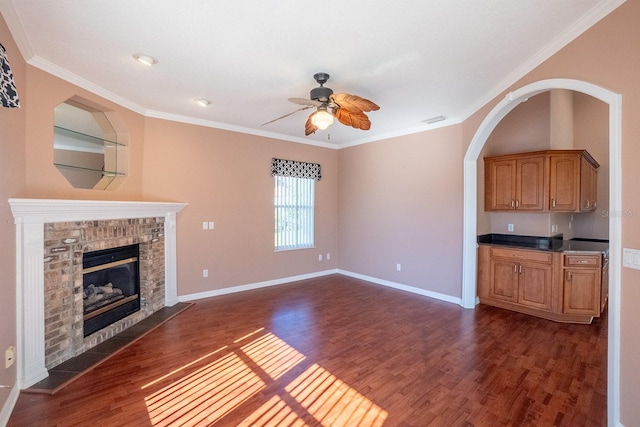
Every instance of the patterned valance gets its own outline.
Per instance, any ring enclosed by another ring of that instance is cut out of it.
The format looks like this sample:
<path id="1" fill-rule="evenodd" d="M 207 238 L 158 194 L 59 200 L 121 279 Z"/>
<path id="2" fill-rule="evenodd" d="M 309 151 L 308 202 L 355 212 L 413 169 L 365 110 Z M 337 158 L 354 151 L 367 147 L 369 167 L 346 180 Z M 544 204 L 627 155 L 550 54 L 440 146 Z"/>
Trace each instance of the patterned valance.
<path id="1" fill-rule="evenodd" d="M 321 168 L 320 164 L 303 162 L 273 158 L 271 168 L 271 176 L 287 176 L 320 180 L 321 178 Z"/>
<path id="2" fill-rule="evenodd" d="M 18 97 L 17 91 L 4 46 L 0 45 L 0 106 L 10 108 L 20 108 L 20 103 Z"/>

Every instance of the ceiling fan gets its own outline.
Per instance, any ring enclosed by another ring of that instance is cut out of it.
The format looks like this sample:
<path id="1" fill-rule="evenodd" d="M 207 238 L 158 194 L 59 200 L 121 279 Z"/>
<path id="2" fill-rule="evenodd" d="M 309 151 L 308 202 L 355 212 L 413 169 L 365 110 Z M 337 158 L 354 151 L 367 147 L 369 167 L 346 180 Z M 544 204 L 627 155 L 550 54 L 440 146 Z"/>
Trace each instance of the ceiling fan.
<path id="1" fill-rule="evenodd" d="M 310 91 L 310 99 L 300 98 L 289 98 L 288 100 L 303 107 L 295 111 L 263 124 L 263 126 L 289 116 L 297 112 L 311 108 L 316 108 L 316 111 L 311 114 L 308 118 L 305 125 L 305 136 L 315 133 L 319 128 L 323 130 L 329 127 L 334 121 L 334 117 L 342 124 L 363 130 L 370 130 L 371 123 L 365 112 L 375 111 L 379 109 L 378 105 L 371 101 L 358 96 L 345 93 L 333 93 L 333 90 L 324 86 L 330 76 L 326 72 L 315 73 L 313 77 L 320 86 Z"/>

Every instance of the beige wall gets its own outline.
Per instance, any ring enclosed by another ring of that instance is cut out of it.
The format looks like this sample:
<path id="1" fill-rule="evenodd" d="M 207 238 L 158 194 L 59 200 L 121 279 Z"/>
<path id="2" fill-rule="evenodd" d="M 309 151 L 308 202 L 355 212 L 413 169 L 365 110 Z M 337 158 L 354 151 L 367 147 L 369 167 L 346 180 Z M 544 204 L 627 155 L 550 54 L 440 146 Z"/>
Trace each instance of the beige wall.
<path id="1" fill-rule="evenodd" d="M 4 22 L 0 20 L 0 37 L 10 56 L 25 107 L 18 111 L 0 109 L 0 174 L 0 198 L 19 197 L 168 200 L 189 202 L 189 206 L 178 215 L 178 276 L 180 296 L 336 268 L 459 297 L 461 293 L 462 248 L 462 160 L 466 149 L 482 120 L 503 97 L 503 92 L 460 125 L 353 147 L 338 151 L 143 117 L 23 63 Z M 623 211 L 640 212 L 638 192 L 640 148 L 640 85 L 638 81 L 640 28 L 637 24 L 640 2 L 629 1 L 507 90 L 516 89 L 534 81 L 557 77 L 584 80 L 623 95 Z M 75 94 L 115 110 L 129 131 L 131 154 L 130 174 L 123 186 L 114 193 L 72 189 L 52 165 L 52 143 L 53 107 Z M 324 180 L 318 182 L 317 249 L 275 254 L 272 249 L 272 181 L 267 169 L 272 156 L 322 163 Z M 640 423 L 640 406 L 635 402 L 640 395 L 640 336 L 635 332 L 640 321 L 640 271 L 622 268 L 621 422 L 628 426 Z M 0 208 L 0 218 L 5 238 L 0 241 L 3 297 L 0 301 L 0 351 L 15 342 L 15 249 L 13 220 L 6 202 Z M 640 216 L 626 215 L 621 218 L 624 247 L 640 248 Z M 0 371 L 2 384 L 15 382 L 15 368 Z M 201 221 L 216 221 L 216 230 L 203 232 Z M 332 253 L 332 261 L 318 261 L 318 254 Z M 209 280 L 202 279 L 202 268 L 209 268 Z M 0 404 L 5 404 L 6 392 L 0 388 Z M 402 272 L 395 271 L 396 263 L 402 263 Z"/>
<path id="2" fill-rule="evenodd" d="M 337 150 L 236 133 L 227 131 L 147 118 L 145 136 L 148 143 L 145 153 L 144 170 L 145 197 L 152 199 L 188 202 L 188 206 L 178 214 L 178 292 L 180 296 L 305 274 L 336 268 L 338 256 L 336 227 L 337 213 Z M 271 160 L 274 157 L 322 164 L 322 179 L 316 183 L 315 249 L 274 252 L 274 217 L 273 206 L 274 180 L 270 173 Z M 202 221 L 215 221 L 215 230 L 202 231 Z M 209 278 L 203 278 L 202 269 L 209 269 Z M 333 255 L 328 262 L 325 258 L 327 253 Z M 322 253 L 323 261 L 317 259 Z"/>
<path id="3" fill-rule="evenodd" d="M 7 199 L 22 191 L 25 185 L 25 151 L 24 147 L 25 133 L 25 124 L 26 66 L 1 15 L 0 18 L 0 40 L 5 48 L 8 56 L 23 108 L 17 109 L 0 108 L 0 232 L 2 236 L 0 240 L 0 291 L 0 355 L 4 356 L 5 349 L 11 345 L 16 345 L 16 318 L 15 239 L 15 228 L 12 214 Z M 3 362 L 0 368 L 0 385 L 14 386 L 16 379 L 16 363 L 9 369 L 5 369 Z M 0 409 L 5 402 L 9 395 L 10 389 L 0 387 Z"/>
<path id="4" fill-rule="evenodd" d="M 339 214 L 340 268 L 347 271 L 456 297 L 461 297 L 462 209 L 462 163 L 461 126 L 451 126 L 431 131 L 342 149 L 339 153 Z M 401 272 L 396 269 L 397 263 L 401 264 Z"/>

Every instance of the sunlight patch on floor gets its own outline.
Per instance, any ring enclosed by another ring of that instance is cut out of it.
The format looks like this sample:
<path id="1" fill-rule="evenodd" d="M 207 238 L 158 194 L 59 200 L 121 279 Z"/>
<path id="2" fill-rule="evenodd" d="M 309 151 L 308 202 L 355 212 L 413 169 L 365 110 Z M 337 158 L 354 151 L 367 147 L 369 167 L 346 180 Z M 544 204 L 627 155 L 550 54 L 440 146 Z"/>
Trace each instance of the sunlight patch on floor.
<path id="1" fill-rule="evenodd" d="M 236 354 L 229 354 L 153 394 L 145 399 L 150 420 L 154 426 L 191 425 L 218 420 L 259 391 L 265 388 L 265 384 Z"/>
<path id="2" fill-rule="evenodd" d="M 306 358 L 300 353 L 288 344 L 271 333 L 269 333 L 242 347 L 242 350 L 263 370 L 273 379 L 277 379 L 296 365 Z"/>
<path id="3" fill-rule="evenodd" d="M 227 345 L 220 348 L 203 356 L 168 373 L 141 387 L 141 389 L 145 389 L 171 376 L 184 371 L 188 368 L 217 353 L 227 348 Z"/>
<path id="4" fill-rule="evenodd" d="M 338 427 L 343 426 L 382 426 L 387 417 L 388 413 L 339 379 L 318 365 L 314 364 L 287 386 L 284 389 L 310 414 L 324 426 Z"/>
<path id="5" fill-rule="evenodd" d="M 181 374 L 185 376 L 166 386 L 145 398 L 150 421 L 153 426 L 186 426 L 209 425 L 221 420 L 228 414 L 279 379 L 307 358 L 273 333 L 265 333 L 234 351 L 226 346 L 193 361 L 147 384 L 143 388 L 150 387 L 173 375 Z M 388 413 L 338 378 L 317 364 L 313 364 L 253 412 L 239 425 L 257 427 L 281 426 L 300 427 L 309 425 L 304 421 L 313 419 L 327 427 L 355 426 L 368 427 L 382 426 L 387 417 Z M 226 354 L 187 375 L 190 368 L 195 369 L 197 364 L 224 349 L 229 350 Z M 236 343 L 255 336 L 262 328 L 234 341 Z"/>
<path id="6" fill-rule="evenodd" d="M 291 427 L 309 427 L 279 396 L 274 396 L 242 422 L 237 425 L 239 427 L 258 427 L 277 426 L 281 425 Z"/>

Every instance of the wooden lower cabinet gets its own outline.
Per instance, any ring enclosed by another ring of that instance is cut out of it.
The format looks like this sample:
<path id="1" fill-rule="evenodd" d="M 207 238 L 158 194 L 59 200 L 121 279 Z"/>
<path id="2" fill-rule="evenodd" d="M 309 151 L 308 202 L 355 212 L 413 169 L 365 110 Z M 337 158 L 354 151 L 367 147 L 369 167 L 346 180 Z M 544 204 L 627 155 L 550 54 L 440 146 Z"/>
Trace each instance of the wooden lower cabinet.
<path id="1" fill-rule="evenodd" d="M 563 256 L 563 313 L 570 314 L 578 314 L 596 316 L 600 315 L 603 304 L 601 300 L 602 284 L 601 282 L 603 273 L 602 268 L 602 255 L 574 254 Z"/>
<path id="2" fill-rule="evenodd" d="M 522 262 L 519 267 L 520 271 L 518 290 L 518 303 L 524 305 L 541 310 L 551 311 L 552 307 L 551 302 L 552 267 L 549 265 L 541 265 Z"/>
<path id="3" fill-rule="evenodd" d="M 606 302 L 603 279 L 604 273 L 601 254 L 575 255 L 568 255 L 557 252 L 521 249 L 480 244 L 478 252 L 478 295 L 481 303 L 500 307 L 561 322 L 582 323 L 591 323 L 593 317 L 599 316 Z"/>

